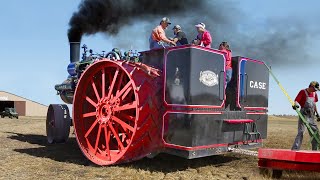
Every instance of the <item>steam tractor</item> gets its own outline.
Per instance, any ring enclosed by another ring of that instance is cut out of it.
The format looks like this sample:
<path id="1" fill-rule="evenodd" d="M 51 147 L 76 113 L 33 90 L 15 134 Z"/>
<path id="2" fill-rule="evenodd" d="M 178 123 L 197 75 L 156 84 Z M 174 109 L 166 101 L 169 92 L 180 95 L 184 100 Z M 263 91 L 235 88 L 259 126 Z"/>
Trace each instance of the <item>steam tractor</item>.
<path id="1" fill-rule="evenodd" d="M 46 123 L 48 143 L 57 143 L 66 142 L 69 136 L 70 126 L 74 127 L 77 142 L 84 155 L 95 164 L 102 165 L 110 165 L 128 162 L 140 159 L 144 157 L 153 157 L 159 153 L 166 153 L 190 159 L 226 153 L 233 148 L 249 149 L 259 147 L 267 136 L 267 121 L 269 78 L 269 73 L 263 62 L 243 57 L 233 57 L 233 76 L 230 84 L 226 84 L 225 54 L 218 50 L 189 45 L 146 51 L 138 53 L 129 52 L 124 55 L 116 49 L 106 54 L 94 54 L 84 46 L 84 53 L 80 61 L 80 42 L 70 42 L 70 63 L 68 67 L 68 79 L 55 87 L 62 100 L 67 104 L 73 104 L 73 114 L 71 119 L 67 105 L 50 105 L 48 110 Z"/>

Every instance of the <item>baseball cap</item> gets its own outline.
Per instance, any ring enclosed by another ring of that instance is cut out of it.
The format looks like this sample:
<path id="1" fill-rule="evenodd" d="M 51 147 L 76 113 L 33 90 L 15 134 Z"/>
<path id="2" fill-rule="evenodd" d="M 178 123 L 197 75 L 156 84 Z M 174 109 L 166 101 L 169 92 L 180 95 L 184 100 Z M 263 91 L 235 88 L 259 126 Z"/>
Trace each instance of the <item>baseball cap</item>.
<path id="1" fill-rule="evenodd" d="M 166 22 L 167 24 L 171 24 L 171 20 L 170 22 L 169 18 L 165 17 L 163 17 L 161 21 L 162 22 Z"/>
<path id="2" fill-rule="evenodd" d="M 309 86 L 313 87 L 317 90 L 320 91 L 319 84 L 317 81 L 312 81 Z"/>
<path id="3" fill-rule="evenodd" d="M 181 30 L 181 26 L 179 25 L 175 25 L 173 28 L 173 30 L 176 29 Z"/>
<path id="4" fill-rule="evenodd" d="M 195 26 L 195 27 L 200 28 L 206 29 L 205 28 L 205 24 L 204 23 L 200 23 L 196 25 Z"/>

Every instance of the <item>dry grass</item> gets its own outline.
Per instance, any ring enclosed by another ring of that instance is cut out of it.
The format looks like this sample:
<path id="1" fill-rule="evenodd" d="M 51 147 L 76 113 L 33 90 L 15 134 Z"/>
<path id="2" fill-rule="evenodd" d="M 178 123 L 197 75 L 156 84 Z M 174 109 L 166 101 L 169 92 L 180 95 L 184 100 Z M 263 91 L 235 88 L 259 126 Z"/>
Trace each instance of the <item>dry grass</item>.
<path id="1" fill-rule="evenodd" d="M 67 144 L 47 145 L 45 135 L 45 123 L 44 119 L 33 119 L 27 118 L 18 120 L 6 119 L 0 119 L 0 179 L 266 179 L 259 175 L 259 170 L 257 167 L 257 158 L 244 155 L 231 154 L 188 160 L 165 154 L 161 154 L 153 159 L 143 159 L 139 161 L 127 164 L 107 167 L 103 167 L 95 166 L 82 155 L 73 136 Z M 270 117 L 269 126 L 269 136 L 265 143 L 265 147 L 272 148 L 290 148 L 296 133 L 297 122 L 296 118 L 290 118 Z M 320 173 L 304 172 L 285 172 L 283 178 L 284 179 L 320 179 Z M 307 145 L 308 141 L 306 137 L 303 149 L 310 149 Z"/>

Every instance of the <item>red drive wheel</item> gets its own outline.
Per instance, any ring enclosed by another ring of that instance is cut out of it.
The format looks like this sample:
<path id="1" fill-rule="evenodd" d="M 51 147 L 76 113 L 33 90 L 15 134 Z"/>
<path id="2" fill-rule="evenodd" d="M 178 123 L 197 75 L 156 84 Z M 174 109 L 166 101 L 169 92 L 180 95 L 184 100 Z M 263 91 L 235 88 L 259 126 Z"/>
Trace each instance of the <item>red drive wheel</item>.
<path id="1" fill-rule="evenodd" d="M 143 64 L 125 63 L 122 61 L 110 61 L 105 59 L 95 63 L 88 68 L 82 75 L 78 83 L 74 98 L 73 106 L 73 121 L 77 140 L 81 150 L 86 157 L 93 162 L 99 165 L 107 165 L 126 162 L 142 158 L 150 154 L 161 150 L 161 104 L 162 100 L 161 93 L 162 82 L 158 71 Z"/>

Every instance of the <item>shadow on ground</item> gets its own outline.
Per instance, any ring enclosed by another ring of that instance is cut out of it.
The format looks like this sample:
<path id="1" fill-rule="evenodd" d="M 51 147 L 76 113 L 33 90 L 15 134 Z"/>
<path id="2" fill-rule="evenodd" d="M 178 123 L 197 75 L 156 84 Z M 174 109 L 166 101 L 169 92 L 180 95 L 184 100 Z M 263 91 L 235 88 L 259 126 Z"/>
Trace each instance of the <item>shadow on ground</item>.
<path id="1" fill-rule="evenodd" d="M 61 162 L 65 162 L 77 164 L 82 165 L 93 165 L 92 163 L 83 156 L 81 150 L 80 150 L 76 141 L 75 138 L 69 138 L 68 142 L 67 143 L 55 144 L 51 144 L 47 143 L 47 141 L 46 136 L 42 135 L 23 134 L 17 133 L 7 132 L 12 135 L 8 136 L 9 139 L 17 140 L 23 142 L 27 142 L 27 143 L 41 146 L 42 147 L 28 148 L 23 148 L 15 149 L 13 150 L 17 152 L 26 154 L 37 157 L 49 158 L 56 161 Z"/>
<path id="2" fill-rule="evenodd" d="M 46 136 L 40 135 L 23 134 L 7 132 L 12 135 L 7 138 L 42 146 L 35 148 L 29 148 L 13 149 L 17 152 L 26 154 L 37 157 L 49 158 L 56 161 L 61 162 L 71 163 L 88 166 L 96 166 L 85 158 L 79 148 L 75 138 L 70 138 L 67 143 L 61 144 L 47 144 Z M 180 171 L 185 170 L 189 168 L 197 168 L 207 166 L 209 165 L 217 167 L 222 166 L 226 163 L 233 161 L 239 160 L 240 158 L 233 156 L 228 156 L 220 155 L 202 158 L 194 159 L 190 160 L 171 155 L 165 154 L 160 154 L 152 159 L 145 158 L 141 160 L 116 166 L 121 167 L 130 167 L 136 169 L 140 169 L 147 170 L 153 172 L 162 172 L 166 173 Z"/>
<path id="3" fill-rule="evenodd" d="M 136 169 L 140 169 L 147 170 L 151 172 L 160 172 L 167 173 L 179 171 L 183 171 L 189 169 L 196 169 L 201 167 L 210 166 L 218 167 L 223 166 L 227 163 L 238 160 L 240 160 L 240 158 L 232 156 L 219 155 L 200 158 L 194 159 L 186 159 L 179 157 L 167 154 L 159 154 L 159 155 L 152 159 L 144 158 L 144 159 L 127 164 L 119 165 L 120 166 L 129 166 Z"/>

